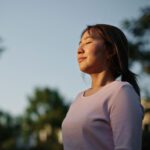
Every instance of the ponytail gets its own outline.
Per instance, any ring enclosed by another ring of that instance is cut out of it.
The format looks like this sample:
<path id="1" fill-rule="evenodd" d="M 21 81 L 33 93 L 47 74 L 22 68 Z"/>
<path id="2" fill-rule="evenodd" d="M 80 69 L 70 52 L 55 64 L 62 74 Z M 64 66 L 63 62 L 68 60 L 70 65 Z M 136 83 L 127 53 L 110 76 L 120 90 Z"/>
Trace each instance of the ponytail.
<path id="1" fill-rule="evenodd" d="M 122 72 L 122 76 L 121 79 L 122 81 L 126 81 L 130 83 L 133 87 L 138 95 L 140 96 L 140 89 L 137 83 L 136 75 L 137 77 L 137 75 L 128 69 L 126 70 L 128 71 Z"/>

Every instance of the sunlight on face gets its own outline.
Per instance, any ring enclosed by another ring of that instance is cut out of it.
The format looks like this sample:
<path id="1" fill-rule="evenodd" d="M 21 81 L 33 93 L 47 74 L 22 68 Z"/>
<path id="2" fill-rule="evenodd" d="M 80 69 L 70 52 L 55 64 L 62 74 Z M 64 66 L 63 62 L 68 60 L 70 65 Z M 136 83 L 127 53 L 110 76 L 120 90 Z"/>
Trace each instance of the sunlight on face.
<path id="1" fill-rule="evenodd" d="M 88 34 L 90 33 L 86 32 L 85 32 L 82 37 L 79 43 L 79 46 L 77 55 L 79 66 L 81 71 L 89 74 L 94 73 L 100 72 L 105 69 L 106 69 L 106 51 L 105 47 L 104 40 L 99 38 L 95 38 Z"/>

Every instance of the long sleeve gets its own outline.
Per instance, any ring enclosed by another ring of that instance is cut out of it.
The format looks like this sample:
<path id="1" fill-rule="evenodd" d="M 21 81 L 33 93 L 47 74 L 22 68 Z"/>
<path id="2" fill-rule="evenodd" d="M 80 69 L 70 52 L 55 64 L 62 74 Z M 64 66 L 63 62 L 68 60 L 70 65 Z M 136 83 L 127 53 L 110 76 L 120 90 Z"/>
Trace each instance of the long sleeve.
<path id="1" fill-rule="evenodd" d="M 112 97 L 112 105 L 110 111 L 110 122 L 112 130 L 115 149 L 116 150 L 141 150 L 141 146 L 142 128 L 142 121 L 143 113 L 142 106 L 140 103 L 140 99 L 138 95 L 136 93 L 131 85 L 125 85 L 121 87 L 120 88 L 116 94 Z"/>
<path id="2" fill-rule="evenodd" d="M 117 81 L 117 80 L 107 85 L 95 93 L 89 96 L 84 97 L 84 91 L 79 94 L 71 105 L 69 110 L 62 124 L 62 132 L 63 138 L 64 150 L 141 150 L 142 123 L 142 118 L 143 114 L 142 107 L 139 96 L 137 95 L 132 86 L 127 82 Z"/>

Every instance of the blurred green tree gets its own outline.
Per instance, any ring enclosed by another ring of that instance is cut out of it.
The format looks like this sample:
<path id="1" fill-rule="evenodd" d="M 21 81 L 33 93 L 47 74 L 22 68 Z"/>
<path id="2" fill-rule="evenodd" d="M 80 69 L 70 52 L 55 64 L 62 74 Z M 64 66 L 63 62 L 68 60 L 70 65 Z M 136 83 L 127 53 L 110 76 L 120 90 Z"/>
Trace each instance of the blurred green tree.
<path id="1" fill-rule="evenodd" d="M 127 20 L 123 21 L 123 26 L 128 32 L 131 37 L 130 41 L 129 42 L 129 47 L 130 51 L 129 52 L 130 59 L 130 63 L 131 67 L 135 62 L 138 62 L 141 67 L 140 73 L 142 76 L 142 80 L 145 80 L 144 78 L 145 73 L 148 77 L 147 83 L 149 81 L 150 69 L 150 29 L 150 6 L 144 7 L 146 8 L 141 9 L 141 13 L 139 17 L 136 19 L 131 20 Z M 144 127 L 142 139 L 142 150 L 149 150 L 150 148 L 150 123 L 149 125 L 145 125 Z M 147 100 L 150 100 L 150 92 L 147 85 L 145 85 L 145 88 L 143 87 L 145 91 Z"/>
<path id="2" fill-rule="evenodd" d="M 17 139 L 20 132 L 20 128 L 21 130 L 19 122 L 14 118 L 12 118 L 9 114 L 2 111 L 0 111 L 0 150 L 8 150 L 17 149 L 17 140 L 19 139 Z"/>
<path id="3" fill-rule="evenodd" d="M 130 58 L 130 62 L 132 63 L 136 61 L 138 61 L 141 63 L 143 71 L 150 74 L 150 37 L 150 6 L 146 6 L 148 7 L 141 9 L 141 14 L 137 19 L 127 20 L 123 21 L 123 27 L 127 30 L 129 34 L 132 38 L 129 42 L 129 47 L 130 51 L 129 52 Z"/>
<path id="4" fill-rule="evenodd" d="M 67 112 L 68 108 L 68 104 L 64 104 L 64 98 L 60 96 L 60 95 L 57 90 L 52 90 L 48 88 L 40 89 L 41 88 L 36 88 L 34 93 L 32 96 L 28 96 L 29 104 L 26 110 L 24 118 L 22 124 L 23 136 L 26 143 L 27 147 L 28 150 L 47 150 L 51 149 L 52 150 L 56 149 L 59 150 L 63 149 L 62 141 L 61 128 L 61 124 Z"/>
<path id="5" fill-rule="evenodd" d="M 148 6 L 146 7 L 141 9 L 141 13 L 140 16 L 135 19 L 128 20 L 124 20 L 122 24 L 124 29 L 126 30 L 129 35 L 130 38 L 129 43 L 129 50 L 130 48 L 129 54 L 130 58 L 129 61 L 129 65 L 131 66 L 135 64 L 135 63 L 139 65 L 137 66 L 140 66 L 139 75 L 141 81 L 142 79 L 141 85 L 139 85 L 143 88 L 141 88 L 142 92 L 144 95 L 145 99 L 150 99 L 150 89 L 148 85 L 150 84 L 149 80 L 150 70 L 150 30 L 150 6 Z"/>
<path id="6" fill-rule="evenodd" d="M 20 130 L 19 129 L 19 125 L 15 118 L 13 118 L 10 114 L 5 112 L 1 110 L 0 111 L 0 150 L 8 150 L 17 149 L 17 135 L 18 135 Z M 0 36 L 0 54 L 2 54 L 2 53 L 5 49 L 2 45 L 3 40 Z"/>

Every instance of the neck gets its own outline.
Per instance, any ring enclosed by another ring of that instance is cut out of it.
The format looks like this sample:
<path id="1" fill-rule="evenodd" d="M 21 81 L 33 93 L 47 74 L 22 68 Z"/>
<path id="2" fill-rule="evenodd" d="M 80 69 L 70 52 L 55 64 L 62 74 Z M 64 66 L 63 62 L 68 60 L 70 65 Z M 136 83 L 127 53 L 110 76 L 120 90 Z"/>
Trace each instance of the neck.
<path id="1" fill-rule="evenodd" d="M 91 74 L 92 83 L 91 84 L 91 88 L 94 89 L 100 88 L 109 83 L 115 80 L 112 75 L 111 73 L 104 71 L 103 72 L 94 74 Z"/>

